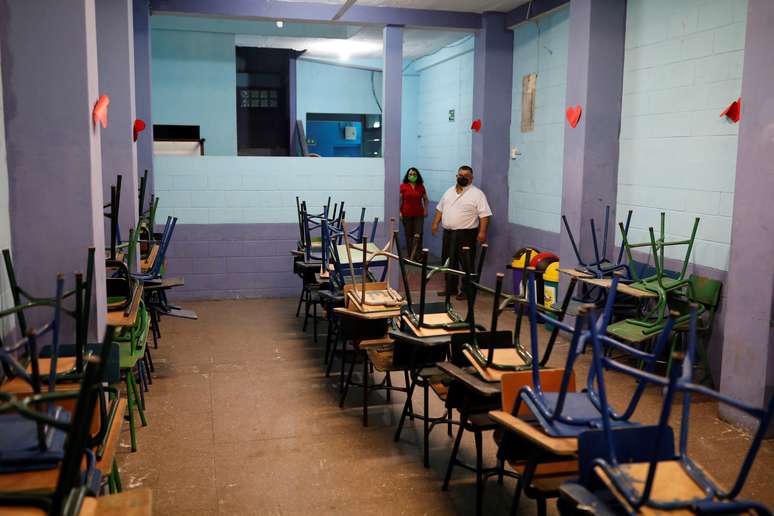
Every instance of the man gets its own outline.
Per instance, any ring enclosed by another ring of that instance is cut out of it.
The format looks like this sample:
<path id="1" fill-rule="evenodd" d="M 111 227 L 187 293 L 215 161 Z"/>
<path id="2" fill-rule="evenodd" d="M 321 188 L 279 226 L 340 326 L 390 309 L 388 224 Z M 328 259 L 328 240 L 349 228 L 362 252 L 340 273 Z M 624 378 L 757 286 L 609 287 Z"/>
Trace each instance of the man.
<path id="1" fill-rule="evenodd" d="M 431 228 L 432 234 L 436 234 L 440 223 L 443 228 L 443 238 L 442 261 L 450 259 L 450 267 L 461 270 L 460 253 L 463 246 L 471 247 L 471 265 L 475 259 L 476 243 L 486 243 L 487 230 L 492 213 L 485 195 L 480 189 L 473 185 L 473 171 L 470 166 L 464 165 L 459 168 L 456 177 L 456 185 L 448 189 L 443 195 L 437 205 Z M 459 277 L 452 275 L 447 275 L 446 280 L 445 291 L 439 292 L 440 296 L 454 296 L 458 299 L 465 299 L 465 294 L 458 292 Z"/>

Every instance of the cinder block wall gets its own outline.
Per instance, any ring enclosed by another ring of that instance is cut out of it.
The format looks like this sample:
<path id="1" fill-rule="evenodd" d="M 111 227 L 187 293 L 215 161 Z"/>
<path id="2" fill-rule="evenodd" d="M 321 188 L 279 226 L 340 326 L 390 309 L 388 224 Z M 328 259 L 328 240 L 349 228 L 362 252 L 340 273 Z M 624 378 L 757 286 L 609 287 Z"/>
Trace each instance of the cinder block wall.
<path id="1" fill-rule="evenodd" d="M 0 206 L 3 206 L 0 210 L 0 249 L 11 249 L 11 243 L 9 202 L 8 181 L 8 174 L 6 156 L 6 148 L 4 114 L 4 107 L 2 81 L 0 81 Z M 13 301 L 4 266 L 0 272 L 0 310 L 13 306 Z M 1 322 L 5 324 L 0 327 L 0 334 L 6 335 L 14 325 L 15 318 L 7 318 Z M 2 64 L 0 61 L 0 78 L 2 75 Z"/>
<path id="2" fill-rule="evenodd" d="M 569 20 L 569 5 L 535 21 L 521 25 L 514 32 L 514 68 L 510 141 L 522 153 L 510 161 L 509 174 L 509 223 L 556 234 L 557 242 L 560 228 L 564 145 L 565 101 Z M 521 132 L 522 108 L 522 77 L 533 73 L 537 74 L 534 112 L 534 131 Z"/>
<path id="3" fill-rule="evenodd" d="M 618 215 L 621 220 L 629 209 L 634 210 L 631 238 L 637 241 L 648 241 L 648 226 L 658 227 L 660 211 L 667 212 L 667 231 L 670 237 L 680 238 L 689 236 L 695 216 L 702 217 L 693 258 L 697 264 L 720 270 L 728 269 L 734 182 L 736 165 L 738 124 L 733 124 L 718 116 L 725 107 L 740 96 L 747 6 L 747 0 L 717 0 L 707 1 L 629 0 L 627 7 L 626 45 L 618 189 Z M 674 248 L 668 256 L 678 258 L 685 250 Z"/>

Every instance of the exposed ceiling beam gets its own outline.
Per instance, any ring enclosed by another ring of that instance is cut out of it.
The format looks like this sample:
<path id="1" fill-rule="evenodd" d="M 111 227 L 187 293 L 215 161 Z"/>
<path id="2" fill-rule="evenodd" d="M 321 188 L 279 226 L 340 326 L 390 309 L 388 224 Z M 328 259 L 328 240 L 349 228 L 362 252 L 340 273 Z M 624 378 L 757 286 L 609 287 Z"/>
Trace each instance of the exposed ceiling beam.
<path id="1" fill-rule="evenodd" d="M 339 20 L 356 2 L 358 0 L 346 0 L 345 4 L 344 4 L 334 16 L 332 20 L 335 21 Z"/>
<path id="2" fill-rule="evenodd" d="M 506 14 L 506 27 L 511 28 L 536 17 L 547 13 L 569 3 L 570 0 L 531 0 L 531 1 L 516 8 Z"/>
<path id="3" fill-rule="evenodd" d="M 330 22 L 339 11 L 340 5 L 308 2 L 285 2 L 273 0 L 150 0 L 151 12 L 163 14 L 179 14 L 228 17 L 310 22 Z M 477 30 L 481 28 L 481 15 L 477 13 L 464 12 L 353 5 L 339 18 L 338 22 L 362 25 L 390 25 L 453 30 Z"/>

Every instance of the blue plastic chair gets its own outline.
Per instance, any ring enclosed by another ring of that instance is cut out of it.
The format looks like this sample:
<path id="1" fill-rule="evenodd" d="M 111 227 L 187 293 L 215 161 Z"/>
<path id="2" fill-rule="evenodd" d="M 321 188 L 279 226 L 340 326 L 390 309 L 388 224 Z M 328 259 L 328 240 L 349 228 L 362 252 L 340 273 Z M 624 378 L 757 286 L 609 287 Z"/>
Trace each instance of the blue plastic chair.
<path id="1" fill-rule="evenodd" d="M 166 253 L 172 237 L 175 226 L 177 221 L 177 217 L 168 217 L 159 244 L 159 250 L 153 263 L 149 271 L 145 272 L 131 273 L 132 278 L 143 281 L 148 281 L 160 278 L 161 274 L 161 269 L 164 263 Z M 128 269 L 132 270 L 131 263 Z"/>
<path id="2" fill-rule="evenodd" d="M 53 468 L 64 456 L 64 446 L 65 434 L 54 426 L 32 421 L 17 413 L 0 415 L 0 472 L 36 470 Z M 27 383 L 33 393 L 40 394 L 42 390 L 42 383 L 38 360 L 40 346 L 43 340 L 50 336 L 51 366 L 46 381 L 48 392 L 55 392 L 57 378 L 56 365 L 59 348 L 59 334 L 61 315 L 61 307 L 64 279 L 61 274 L 57 277 L 55 302 L 53 306 L 53 318 L 41 326 L 27 331 L 25 336 L 10 346 L 0 345 L 0 360 L 7 375 L 20 379 Z M 34 302 L 12 307 L 0 313 L 0 319 L 16 317 L 19 312 L 48 305 Z M 46 411 L 51 420 L 65 422 L 69 420 L 69 414 L 60 407 L 49 405 Z M 17 360 L 16 356 L 27 353 L 31 367 L 31 372 Z"/>
<path id="3" fill-rule="evenodd" d="M 690 317 L 689 342 L 681 373 L 678 367 L 673 367 L 668 379 L 613 361 L 601 353 L 604 345 L 624 346 L 592 329 L 592 339 L 595 350 L 594 357 L 596 369 L 610 368 L 634 378 L 642 385 L 649 383 L 667 388 L 656 432 L 649 430 L 656 451 L 648 461 L 633 463 L 626 461 L 616 444 L 618 436 L 608 411 L 604 410 L 608 405 L 604 388 L 600 388 L 600 402 L 603 408 L 603 429 L 607 446 L 604 456 L 596 458 L 593 463 L 609 479 L 617 498 L 622 499 L 633 512 L 643 507 L 659 510 L 686 509 L 701 513 L 739 513 L 752 511 L 762 514 L 770 514 L 769 510 L 758 502 L 736 500 L 742 489 L 768 427 L 774 410 L 774 397 L 770 401 L 767 408 L 760 408 L 737 400 L 706 387 L 692 382 L 692 367 L 696 354 L 696 311 L 694 307 Z M 691 397 L 694 393 L 716 400 L 741 412 L 758 423 L 758 428 L 745 455 L 732 489 L 724 490 L 689 457 L 688 449 Z M 673 438 L 669 422 L 673 401 L 677 393 L 683 394 L 678 453 L 666 458 L 659 450 Z M 681 484 L 674 499 L 653 499 L 654 484 L 659 483 L 658 470 L 669 468 L 669 482 L 674 485 Z M 647 465 L 644 478 L 642 478 L 643 465 Z M 692 486 L 690 490 L 683 489 L 685 485 Z M 604 381 L 600 374 L 599 380 Z"/>
<path id="4" fill-rule="evenodd" d="M 591 338 L 592 333 L 604 334 L 612 314 L 618 280 L 614 278 L 602 315 L 597 319 L 593 308 L 588 308 L 579 316 L 575 328 L 544 313 L 538 311 L 535 293 L 534 271 L 530 271 L 528 294 L 530 316 L 531 356 L 539 356 L 537 327 L 541 322 L 553 325 L 572 336 L 559 392 L 544 392 L 541 386 L 540 366 L 538 361 L 532 361 L 533 386 L 526 386 L 521 389 L 512 413 L 517 415 L 522 402 L 526 403 L 545 433 L 553 437 L 576 437 L 584 431 L 601 428 L 604 414 L 616 427 L 635 425 L 630 420 L 644 392 L 645 384 L 637 385 L 625 410 L 620 414 L 601 402 L 600 397 L 604 392 L 603 370 L 598 368 L 596 361 L 590 368 L 587 379 L 587 389 L 583 392 L 568 392 L 570 378 L 578 355 L 584 351 Z M 652 352 L 646 352 L 616 342 L 616 347 L 642 363 L 646 371 L 652 371 L 661 352 L 667 344 L 673 321 L 669 319 Z"/>
<path id="5" fill-rule="evenodd" d="M 617 271 L 626 271 L 626 278 L 630 278 L 629 267 L 628 263 L 623 263 L 624 246 L 621 246 L 616 262 L 612 262 L 607 256 L 608 230 L 610 219 L 610 205 L 605 207 L 604 230 L 601 254 L 600 252 L 594 218 L 590 218 L 590 226 L 592 239 L 594 250 L 594 260 L 590 262 L 584 261 L 578 248 L 571 229 L 568 223 L 566 216 L 562 215 L 562 220 L 566 229 L 577 261 L 579 266 L 578 270 L 594 275 L 597 278 L 603 278 L 612 276 Z M 633 211 L 629 210 L 627 216 L 625 226 L 625 231 L 628 231 Z"/>

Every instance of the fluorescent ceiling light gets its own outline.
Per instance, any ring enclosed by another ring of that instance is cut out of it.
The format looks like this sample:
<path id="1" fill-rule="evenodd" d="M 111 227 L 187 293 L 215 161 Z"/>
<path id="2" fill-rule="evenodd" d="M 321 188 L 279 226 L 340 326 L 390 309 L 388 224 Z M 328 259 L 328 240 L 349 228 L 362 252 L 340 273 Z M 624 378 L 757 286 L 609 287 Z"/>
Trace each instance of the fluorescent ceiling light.
<path id="1" fill-rule="evenodd" d="M 347 60 L 354 56 L 366 54 L 379 50 L 382 46 L 378 43 L 363 41 L 357 41 L 341 39 L 329 39 L 316 42 L 310 46 L 310 50 L 320 54 L 325 54 L 338 56 L 342 60 Z"/>

